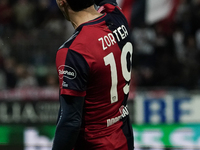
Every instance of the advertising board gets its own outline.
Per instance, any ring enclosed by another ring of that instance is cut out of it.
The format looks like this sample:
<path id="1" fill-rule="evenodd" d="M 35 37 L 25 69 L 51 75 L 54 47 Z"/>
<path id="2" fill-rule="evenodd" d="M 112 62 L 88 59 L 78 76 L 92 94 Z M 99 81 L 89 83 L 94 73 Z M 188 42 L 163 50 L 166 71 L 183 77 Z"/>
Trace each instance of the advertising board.
<path id="1" fill-rule="evenodd" d="M 163 150 L 167 147 L 170 148 L 175 148 L 193 150 L 200 149 L 200 124 L 179 124 L 147 125 L 149 124 L 143 125 L 137 125 L 133 124 L 134 138 L 135 148 L 138 150 L 142 148 L 147 147 L 154 149 Z M 23 147 L 24 150 L 51 150 L 51 148 L 55 131 L 55 125 L 45 125 L 35 126 L 29 127 L 21 125 L 14 126 L 13 124 L 8 126 L 0 126 L 0 149 L 3 150 L 1 146 L 15 146 L 15 150 L 19 147 Z M 9 148 L 5 149 L 6 150 Z"/>
<path id="2" fill-rule="evenodd" d="M 200 95 L 195 94 L 191 95 L 181 95 L 183 96 L 167 93 L 160 96 L 154 96 L 142 94 L 137 94 L 134 100 L 134 112 L 132 117 L 134 118 L 134 122 L 137 124 L 144 124 L 149 123 L 153 124 L 174 123 L 200 123 L 200 115 L 199 117 L 200 111 Z"/>

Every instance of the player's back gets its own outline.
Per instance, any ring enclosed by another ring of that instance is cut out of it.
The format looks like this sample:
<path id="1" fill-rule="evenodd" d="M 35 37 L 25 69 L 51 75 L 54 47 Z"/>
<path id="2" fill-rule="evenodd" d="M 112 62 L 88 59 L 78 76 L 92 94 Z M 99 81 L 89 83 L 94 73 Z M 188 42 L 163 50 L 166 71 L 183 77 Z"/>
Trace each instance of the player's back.
<path id="1" fill-rule="evenodd" d="M 60 95 L 68 95 L 81 97 L 85 97 L 85 102 L 83 115 L 82 128 L 76 145 L 75 150 L 85 149 L 88 150 L 110 150 L 121 149 L 123 150 L 132 149 L 133 137 L 132 132 L 132 128 L 130 125 L 127 106 L 126 107 L 129 90 L 129 86 L 131 70 L 131 64 L 133 49 L 130 40 L 130 33 L 128 27 L 128 23 L 118 7 L 110 4 L 105 4 L 103 7 L 103 15 L 98 18 L 94 19 L 79 26 L 72 37 L 60 47 L 57 53 L 56 64 L 59 75 L 60 91 Z"/>
<path id="2" fill-rule="evenodd" d="M 72 138 L 76 142 L 74 150 L 132 150 L 133 146 L 133 134 L 131 125 L 129 119 L 129 114 L 127 106 L 127 102 L 131 72 L 132 57 L 133 49 L 130 38 L 130 32 L 128 28 L 128 23 L 118 7 L 117 8 L 115 0 L 97 0 L 101 10 L 102 14 L 100 17 L 82 24 L 77 27 L 72 37 L 61 46 L 57 52 L 56 59 L 56 65 L 59 76 L 60 98 L 61 107 L 60 112 L 60 118 L 57 125 L 57 134 L 59 134 L 60 128 L 66 129 L 66 137 Z M 64 131 L 59 138 L 64 136 Z M 76 133 L 79 133 L 78 140 Z M 67 145 L 63 139 L 64 145 Z M 69 126 L 69 128 L 65 128 L 65 126 Z M 71 132 L 69 135 L 67 131 Z M 81 124 L 81 130 L 79 131 Z"/>
<path id="3" fill-rule="evenodd" d="M 79 32 L 76 38 L 77 44 L 72 44 L 70 48 L 73 49 L 73 45 L 76 49 L 78 44 L 80 46 L 80 51 L 76 51 L 81 54 L 85 59 L 88 65 L 89 70 L 85 101 L 83 121 L 82 131 L 79 138 L 79 146 L 86 145 L 87 149 L 89 148 L 94 149 L 105 149 L 102 147 L 106 143 L 103 139 L 107 136 L 113 136 L 121 141 L 121 146 L 113 143 L 116 147 L 120 147 L 124 148 L 124 139 L 126 143 L 126 136 L 123 132 L 123 126 L 127 125 L 126 121 L 128 117 L 128 111 L 126 106 L 129 89 L 129 85 L 130 79 L 132 54 L 133 50 L 132 45 L 130 41 L 130 34 L 128 29 L 128 25 L 124 17 L 118 8 L 109 4 L 104 7 L 109 12 L 96 19 L 84 24 L 80 26 L 77 30 Z M 106 149 L 114 149 L 113 145 L 109 145 L 111 147 Z M 81 48 L 84 47 L 84 52 Z M 120 135 L 122 137 L 115 137 Z M 97 147 L 96 145 L 102 145 Z"/>

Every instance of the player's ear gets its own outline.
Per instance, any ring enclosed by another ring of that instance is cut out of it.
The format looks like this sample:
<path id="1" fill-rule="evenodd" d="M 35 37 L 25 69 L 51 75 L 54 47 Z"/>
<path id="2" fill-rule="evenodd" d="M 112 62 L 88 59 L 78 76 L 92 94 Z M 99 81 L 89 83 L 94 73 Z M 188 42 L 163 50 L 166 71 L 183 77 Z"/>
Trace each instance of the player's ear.
<path id="1" fill-rule="evenodd" d="M 67 0 L 57 0 L 57 3 L 59 6 L 60 7 L 64 6 L 67 2 L 65 1 Z"/>

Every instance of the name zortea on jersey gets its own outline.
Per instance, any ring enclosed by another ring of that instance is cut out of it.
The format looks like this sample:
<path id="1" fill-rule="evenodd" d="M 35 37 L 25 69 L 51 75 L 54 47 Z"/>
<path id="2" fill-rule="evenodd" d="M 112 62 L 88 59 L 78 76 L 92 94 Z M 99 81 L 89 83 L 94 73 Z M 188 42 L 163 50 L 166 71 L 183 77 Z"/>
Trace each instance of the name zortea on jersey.
<path id="1" fill-rule="evenodd" d="M 118 41 L 119 42 L 124 39 L 128 36 L 128 32 L 125 26 L 123 25 L 120 27 L 119 27 L 113 31 L 113 35 L 112 33 L 109 33 L 103 37 L 99 38 L 98 41 L 101 41 L 103 50 L 105 50 L 109 47 L 117 43 L 116 42 L 114 35 L 116 36 L 116 38 Z"/>

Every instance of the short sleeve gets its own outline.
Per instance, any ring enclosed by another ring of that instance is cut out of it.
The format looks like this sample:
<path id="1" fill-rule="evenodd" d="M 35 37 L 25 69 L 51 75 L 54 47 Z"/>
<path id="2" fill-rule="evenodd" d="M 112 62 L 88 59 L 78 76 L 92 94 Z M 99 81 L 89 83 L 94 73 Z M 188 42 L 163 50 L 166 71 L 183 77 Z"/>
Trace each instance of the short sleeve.
<path id="1" fill-rule="evenodd" d="M 89 66 L 87 62 L 83 56 L 77 52 L 73 50 L 65 48 L 61 49 L 57 52 L 56 60 L 56 64 L 57 70 L 59 76 L 60 94 L 75 96 L 85 96 L 86 94 L 87 83 L 89 74 Z"/>

